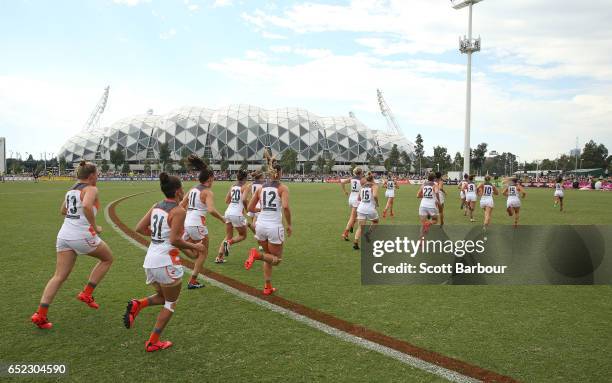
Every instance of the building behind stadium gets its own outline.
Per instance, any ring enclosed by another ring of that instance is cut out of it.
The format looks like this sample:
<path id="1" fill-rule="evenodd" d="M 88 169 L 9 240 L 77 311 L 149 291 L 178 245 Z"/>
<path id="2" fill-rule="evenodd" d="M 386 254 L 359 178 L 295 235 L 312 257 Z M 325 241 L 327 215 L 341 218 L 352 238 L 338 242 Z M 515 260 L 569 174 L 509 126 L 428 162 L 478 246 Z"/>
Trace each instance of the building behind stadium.
<path id="1" fill-rule="evenodd" d="M 297 152 L 298 165 L 308 161 L 315 163 L 319 157 L 335 160 L 336 166 L 333 170 L 346 170 L 351 163 L 367 165 L 375 155 L 381 163 L 388 157 L 393 145 L 397 144 L 400 152 L 405 151 L 412 157 L 415 147 L 404 136 L 383 131 L 370 129 L 353 116 L 321 117 L 303 109 L 291 108 L 265 110 L 254 105 L 228 105 L 220 109 L 211 109 L 199 107 L 184 107 L 170 112 L 164 115 L 144 114 L 121 119 L 107 128 L 94 132 L 82 132 L 69 139 L 60 150 L 57 156 L 65 158 L 68 163 L 75 163 L 84 159 L 92 161 L 110 160 L 110 151 L 122 150 L 132 170 L 143 170 L 145 162 L 156 163 L 159 158 L 159 145 L 167 142 L 172 160 L 177 161 L 189 154 L 194 153 L 203 158 L 207 158 L 211 164 L 218 164 L 224 160 L 229 161 L 229 169 L 237 169 L 247 159 L 250 170 L 262 165 L 263 149 L 268 148 L 278 158 L 289 148 Z"/>

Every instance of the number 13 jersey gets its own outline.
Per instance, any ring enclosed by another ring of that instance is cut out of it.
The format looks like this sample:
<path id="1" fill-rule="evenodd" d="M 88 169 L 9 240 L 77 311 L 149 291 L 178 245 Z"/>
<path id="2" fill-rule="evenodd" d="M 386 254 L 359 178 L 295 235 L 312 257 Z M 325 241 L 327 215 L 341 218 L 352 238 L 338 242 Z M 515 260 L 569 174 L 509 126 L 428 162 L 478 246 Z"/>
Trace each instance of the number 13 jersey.
<path id="1" fill-rule="evenodd" d="M 261 188 L 259 197 L 260 211 L 257 221 L 257 224 L 263 224 L 271 226 L 275 226 L 279 225 L 282 226 L 282 201 L 278 189 L 280 185 L 279 181 L 265 182 Z"/>
<path id="2" fill-rule="evenodd" d="M 95 237 L 96 233 L 94 229 L 89 223 L 84 213 L 83 203 L 84 189 L 90 185 L 83 183 L 76 183 L 65 195 L 64 203 L 67 211 L 63 224 L 58 234 L 58 238 L 69 240 L 76 240 Z M 94 216 L 96 216 L 99 203 L 96 199 L 93 210 Z"/>

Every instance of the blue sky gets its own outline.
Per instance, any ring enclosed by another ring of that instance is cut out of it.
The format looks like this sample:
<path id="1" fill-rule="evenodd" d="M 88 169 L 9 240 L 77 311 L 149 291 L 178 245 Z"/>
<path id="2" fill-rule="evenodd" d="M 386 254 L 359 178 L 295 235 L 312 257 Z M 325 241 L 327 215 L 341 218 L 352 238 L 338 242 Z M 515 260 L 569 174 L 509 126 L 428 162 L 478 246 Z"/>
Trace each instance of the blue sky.
<path id="1" fill-rule="evenodd" d="M 352 110 L 368 127 L 380 129 L 387 126 L 376 105 L 376 88 L 382 89 L 406 136 L 412 141 L 418 132 L 424 136 L 427 155 L 435 145 L 446 146 L 451 154 L 462 149 L 465 108 L 465 56 L 458 53 L 457 38 L 467 31 L 467 11 L 454 11 L 446 0 L 382 1 L 370 0 L 336 1 L 265 1 L 193 0 L 185 1 L 100 0 L 94 1 L 4 1 L 0 15 L 0 45 L 4 59 L 0 61 L 0 136 L 7 136 L 7 150 L 22 153 L 56 152 L 66 139 L 80 130 L 107 84 L 112 86 L 103 125 L 151 108 L 159 115 L 185 105 L 219 107 L 232 103 L 249 103 L 271 109 L 288 106 L 303 107 L 320 116 L 345 115 Z M 612 148 L 612 32 L 607 25 L 612 17 L 612 1 L 597 1 L 560 6 L 554 0 L 519 0 L 511 2 L 484 0 L 474 8 L 474 33 L 483 37 L 483 50 L 474 56 L 472 146 L 485 141 L 492 150 L 517 152 L 523 160 L 542 159 L 570 151 L 578 135 L 581 145 L 591 138 Z"/>

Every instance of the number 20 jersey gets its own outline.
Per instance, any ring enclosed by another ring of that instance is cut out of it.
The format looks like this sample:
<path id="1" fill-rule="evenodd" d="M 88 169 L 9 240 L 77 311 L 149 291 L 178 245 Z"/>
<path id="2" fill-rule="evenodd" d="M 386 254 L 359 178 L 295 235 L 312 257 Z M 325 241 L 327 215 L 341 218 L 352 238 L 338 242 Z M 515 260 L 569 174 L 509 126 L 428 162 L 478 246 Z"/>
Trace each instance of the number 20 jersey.
<path id="1" fill-rule="evenodd" d="M 275 181 L 264 183 L 261 188 L 259 197 L 260 211 L 257 221 L 257 225 L 262 224 L 272 226 L 282 225 L 282 203 L 278 188 L 281 182 Z"/>
<path id="2" fill-rule="evenodd" d="M 76 240 L 95 237 L 96 233 L 89 223 L 84 213 L 83 205 L 83 201 L 82 201 L 84 190 L 89 184 L 77 183 L 65 195 L 64 203 L 67 210 L 64 222 L 58 234 L 58 238 L 69 240 Z M 95 216 L 97 214 L 98 202 L 96 201 L 93 211 Z"/>

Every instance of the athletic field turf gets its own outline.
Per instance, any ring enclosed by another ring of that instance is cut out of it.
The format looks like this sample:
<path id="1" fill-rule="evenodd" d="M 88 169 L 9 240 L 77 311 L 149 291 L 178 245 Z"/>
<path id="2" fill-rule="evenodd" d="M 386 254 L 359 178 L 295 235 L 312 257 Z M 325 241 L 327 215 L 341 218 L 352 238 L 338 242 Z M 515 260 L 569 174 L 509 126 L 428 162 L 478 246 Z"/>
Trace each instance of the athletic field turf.
<path id="1" fill-rule="evenodd" d="M 94 294 L 101 307 L 96 312 L 74 298 L 86 281 L 93 259 L 81 257 L 52 305 L 48 316 L 55 326 L 50 332 L 37 329 L 28 321 L 55 266 L 55 237 L 62 221 L 58 211 L 69 182 L 0 183 L 0 205 L 3 216 L 0 232 L 2 317 L 1 363 L 43 362 L 68 363 L 70 381 L 136 380 L 141 381 L 323 381 L 444 381 L 441 377 L 416 369 L 389 357 L 329 335 L 212 286 L 197 290 L 183 290 L 175 315 L 161 338 L 174 341 L 173 349 L 146 355 L 143 347 L 159 309 L 144 309 L 132 330 L 123 328 L 122 317 L 127 299 L 151 294 L 141 269 L 144 252 L 113 230 L 100 211 L 97 222 L 105 229 L 102 236 L 114 251 L 115 263 Z M 286 241 L 283 264 L 274 272 L 273 281 L 281 297 L 409 343 L 523 381 L 548 382 L 608 382 L 612 374 L 612 288 L 608 286 L 361 286 L 359 253 L 339 238 L 348 214 L 346 198 L 337 184 L 289 184 L 294 223 L 294 235 Z M 552 189 L 528 189 L 521 216 L 521 224 L 612 224 L 612 193 L 566 190 L 566 212 L 562 213 L 552 207 Z M 125 200 L 116 206 L 116 214 L 131 228 L 154 202 L 162 198 L 157 183 L 108 182 L 99 184 L 103 208 L 113 200 L 142 191 L 155 191 Z M 252 238 L 233 247 L 227 264 L 216 266 L 213 262 L 224 228 L 213 218 L 208 219 L 211 242 L 207 268 L 251 286 L 262 288 L 260 265 L 247 272 L 243 267 L 247 249 L 255 244 Z M 415 197 L 417 187 L 403 187 L 396 194 L 396 217 L 382 222 L 415 224 L 418 201 Z M 447 201 L 447 224 L 469 224 L 459 209 L 456 188 L 449 187 Z M 511 224 L 511 219 L 504 213 L 505 199 L 497 197 L 493 224 Z M 223 200 L 229 184 L 215 183 L 217 209 L 224 213 Z M 481 224 L 482 212 L 477 208 L 475 224 Z"/>

